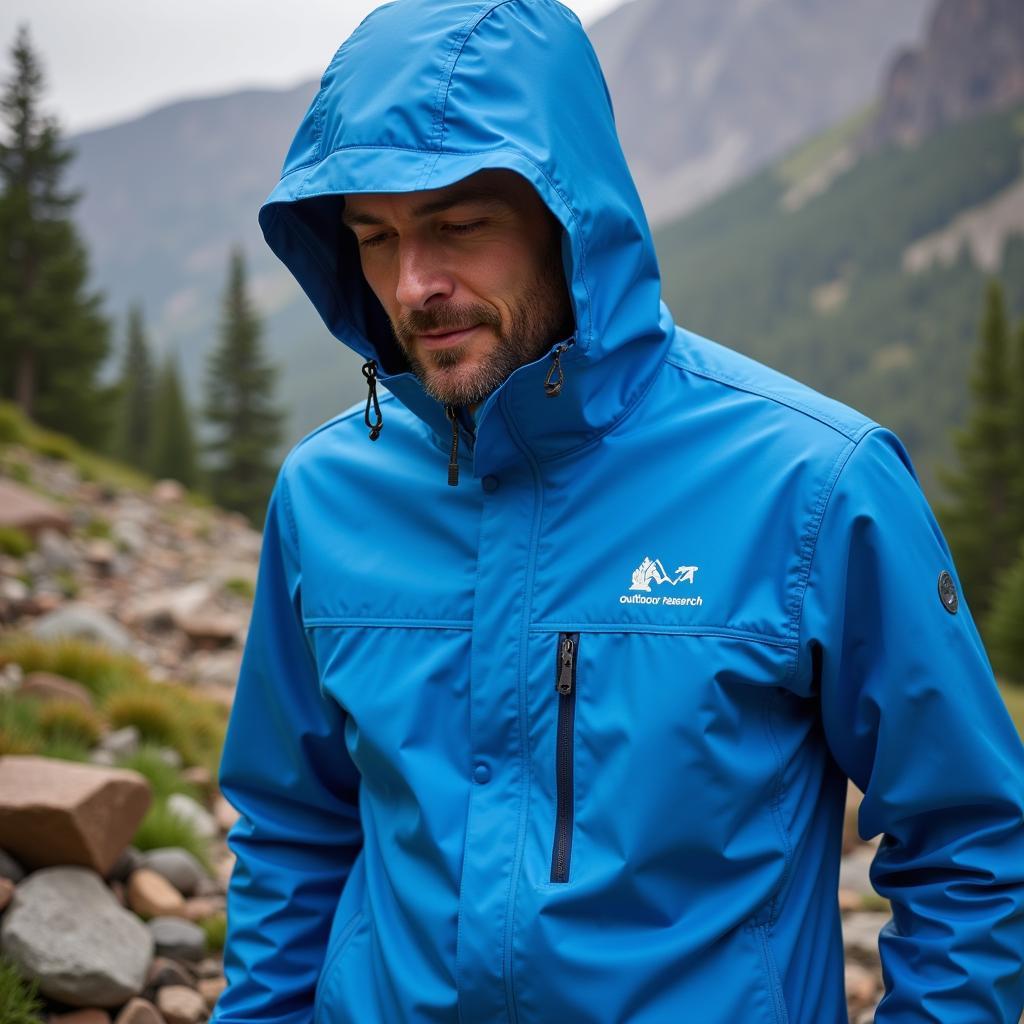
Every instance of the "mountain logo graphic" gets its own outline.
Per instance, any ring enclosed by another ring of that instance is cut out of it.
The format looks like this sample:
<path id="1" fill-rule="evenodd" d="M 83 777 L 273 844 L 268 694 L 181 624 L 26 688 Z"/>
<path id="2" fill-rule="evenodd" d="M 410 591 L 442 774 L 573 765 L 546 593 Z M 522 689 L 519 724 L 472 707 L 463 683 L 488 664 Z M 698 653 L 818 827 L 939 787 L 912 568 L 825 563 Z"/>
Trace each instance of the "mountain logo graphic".
<path id="1" fill-rule="evenodd" d="M 632 584 L 629 590 L 651 592 L 651 581 L 660 585 L 667 583 L 675 586 L 682 582 L 695 583 L 695 573 L 700 569 L 696 566 L 680 566 L 676 568 L 674 577 L 668 575 L 660 559 L 652 560 L 647 556 L 632 575 Z"/>

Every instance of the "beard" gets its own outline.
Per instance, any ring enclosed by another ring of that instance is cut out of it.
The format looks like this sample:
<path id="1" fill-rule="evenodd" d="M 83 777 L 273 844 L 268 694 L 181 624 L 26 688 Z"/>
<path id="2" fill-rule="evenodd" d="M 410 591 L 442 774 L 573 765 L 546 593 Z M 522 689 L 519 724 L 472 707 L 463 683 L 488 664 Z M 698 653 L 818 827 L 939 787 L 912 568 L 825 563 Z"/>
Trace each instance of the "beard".
<path id="1" fill-rule="evenodd" d="M 573 330 L 572 309 L 561 261 L 560 244 L 555 244 L 535 279 L 509 305 L 508 323 L 504 324 L 495 308 L 478 303 L 462 304 L 448 303 L 427 309 L 409 311 L 391 323 L 395 339 L 401 347 L 413 372 L 429 395 L 446 406 L 476 406 L 500 386 L 516 369 L 539 358 L 556 342 L 569 336 Z M 481 340 L 417 354 L 415 350 L 416 335 L 422 332 L 454 331 L 477 324 L 496 338 L 487 350 L 476 356 Z"/>

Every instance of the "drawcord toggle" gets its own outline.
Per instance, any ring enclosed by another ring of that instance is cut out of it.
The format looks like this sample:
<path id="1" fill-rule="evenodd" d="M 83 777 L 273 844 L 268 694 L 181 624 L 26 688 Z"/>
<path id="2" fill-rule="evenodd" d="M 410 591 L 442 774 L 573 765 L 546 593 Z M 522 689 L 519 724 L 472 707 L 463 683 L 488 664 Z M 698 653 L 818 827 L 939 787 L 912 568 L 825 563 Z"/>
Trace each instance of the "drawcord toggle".
<path id="1" fill-rule="evenodd" d="M 445 413 L 452 426 L 452 445 L 448 471 L 448 482 L 450 486 L 457 486 L 459 481 L 458 450 L 459 439 L 457 415 L 455 407 L 450 405 L 445 405 Z"/>
<path id="2" fill-rule="evenodd" d="M 560 363 L 561 355 L 569 348 L 569 343 L 561 343 L 554 348 L 551 355 L 553 361 L 544 383 L 545 391 L 548 397 L 555 397 L 560 394 L 564 384 L 564 372 Z"/>
<path id="3" fill-rule="evenodd" d="M 377 377 L 376 376 L 377 364 L 375 360 L 371 359 L 362 365 L 362 372 L 368 384 L 368 393 L 366 407 L 364 415 L 364 423 L 369 429 L 369 437 L 371 441 L 376 441 L 381 433 L 383 422 L 380 406 L 378 400 L 376 388 Z M 372 406 L 376 422 L 371 422 L 370 415 Z"/>

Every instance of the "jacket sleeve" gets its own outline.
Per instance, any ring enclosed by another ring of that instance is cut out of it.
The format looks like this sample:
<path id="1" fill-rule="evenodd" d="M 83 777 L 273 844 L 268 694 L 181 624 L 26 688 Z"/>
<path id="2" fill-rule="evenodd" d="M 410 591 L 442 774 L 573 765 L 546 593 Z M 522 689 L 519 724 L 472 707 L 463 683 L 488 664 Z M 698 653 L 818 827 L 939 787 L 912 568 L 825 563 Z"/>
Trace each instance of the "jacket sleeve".
<path id="1" fill-rule="evenodd" d="M 811 559 L 801 622 L 801 653 L 819 681 L 823 726 L 834 759 L 865 795 L 858 815 L 861 838 L 883 837 L 870 872 L 874 887 L 891 902 L 892 917 L 879 938 L 885 993 L 875 1017 L 877 1024 L 1017 1024 L 1024 998 L 1024 750 L 999 693 L 979 637 L 960 590 L 948 548 L 917 483 L 905 451 L 891 434 L 876 427 L 859 442 L 838 474 L 826 504 Z M 955 614 L 948 587 L 943 601 L 938 582 L 943 571 L 951 573 L 958 599 Z"/>
<path id="2" fill-rule="evenodd" d="M 236 859 L 228 891 L 228 929 L 225 954 L 227 984 L 212 1019 L 219 1024 L 307 1024 L 312 1019 L 315 989 L 328 940 L 332 916 L 362 840 L 358 808 L 358 774 L 346 752 L 343 711 L 321 692 L 317 670 L 301 621 L 301 577 L 297 539 L 283 470 L 268 507 L 254 606 L 220 768 L 221 790 L 241 815 L 228 838 Z"/>

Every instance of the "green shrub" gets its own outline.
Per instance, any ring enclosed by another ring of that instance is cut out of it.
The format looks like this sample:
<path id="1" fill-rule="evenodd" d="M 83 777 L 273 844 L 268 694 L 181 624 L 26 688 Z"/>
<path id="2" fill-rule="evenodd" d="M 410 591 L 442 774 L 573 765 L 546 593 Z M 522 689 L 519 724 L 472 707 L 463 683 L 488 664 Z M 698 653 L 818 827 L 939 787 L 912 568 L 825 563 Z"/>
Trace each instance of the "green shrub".
<path id="1" fill-rule="evenodd" d="M 180 847 L 191 852 L 211 876 L 213 872 L 208 841 L 198 834 L 189 822 L 171 812 L 167 805 L 166 799 L 156 799 L 138 828 L 132 842 L 138 849 L 144 851 L 167 847 Z"/>
<path id="2" fill-rule="evenodd" d="M 105 711 L 113 727 L 135 726 L 145 741 L 162 746 L 169 746 L 177 749 L 180 742 L 178 712 L 168 693 L 153 686 L 130 691 L 124 691 L 113 696 L 105 703 Z"/>
<path id="3" fill-rule="evenodd" d="M 57 739 L 45 741 L 36 753 L 42 756 L 62 760 L 77 762 L 88 762 L 91 748 L 75 740 L 58 737 Z"/>
<path id="4" fill-rule="evenodd" d="M 227 927 L 227 919 L 225 913 L 218 913 L 202 920 L 199 923 L 206 936 L 207 949 L 211 952 L 218 952 L 224 949 Z"/>
<path id="5" fill-rule="evenodd" d="M 46 741 L 39 726 L 38 713 L 39 708 L 36 701 L 20 699 L 10 695 L 0 695 L 0 755 L 36 754 Z"/>
<path id="6" fill-rule="evenodd" d="M 175 768 L 167 763 L 161 755 L 160 748 L 153 746 L 142 746 L 137 753 L 118 759 L 118 766 L 139 772 L 149 780 L 155 798 L 163 799 L 175 793 L 182 793 L 199 800 L 200 796 L 197 787 L 186 782 Z"/>
<path id="7" fill-rule="evenodd" d="M 51 672 L 81 682 L 100 702 L 115 693 L 151 684 L 143 667 L 132 658 L 81 639 L 67 638 L 51 641 L 20 634 L 10 634 L 0 638 L 0 664 L 17 663 L 25 672 L 42 671 Z"/>
<path id="8" fill-rule="evenodd" d="M 34 439 L 32 447 L 39 455 L 59 461 L 67 461 L 71 459 L 74 452 L 74 446 L 70 439 L 58 434 L 47 433 Z"/>
<path id="9" fill-rule="evenodd" d="M 7 526 L 0 526 L 0 553 L 17 558 L 22 558 L 32 550 L 35 545 L 31 536 L 19 528 Z"/>
<path id="10" fill-rule="evenodd" d="M 24 441 L 23 417 L 14 405 L 3 401 L 0 405 L 0 443 L 8 444 L 13 443 L 20 443 Z"/>
<path id="11" fill-rule="evenodd" d="M 227 591 L 238 596 L 251 601 L 255 595 L 255 586 L 251 580 L 243 578 L 231 578 L 226 581 L 224 586 Z"/>
<path id="12" fill-rule="evenodd" d="M 96 745 L 102 735 L 104 725 L 96 712 L 73 701 L 63 700 L 54 700 L 43 703 L 38 712 L 38 722 L 40 730 L 47 741 L 58 744 L 73 744 L 90 748 Z"/>
<path id="13" fill-rule="evenodd" d="M 5 1024 L 41 1024 L 42 1020 L 43 1005 L 38 996 L 38 984 L 22 978 L 12 963 L 5 957 L 0 957 L 0 1020 Z"/>

